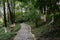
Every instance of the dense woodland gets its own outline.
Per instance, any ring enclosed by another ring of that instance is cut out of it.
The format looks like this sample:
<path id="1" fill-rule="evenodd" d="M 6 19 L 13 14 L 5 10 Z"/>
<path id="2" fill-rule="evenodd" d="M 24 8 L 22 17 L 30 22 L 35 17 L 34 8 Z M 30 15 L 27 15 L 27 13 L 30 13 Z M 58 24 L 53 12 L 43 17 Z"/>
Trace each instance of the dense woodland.
<path id="1" fill-rule="evenodd" d="M 39 40 L 43 40 L 43 38 L 48 38 L 50 40 L 55 40 L 55 38 L 59 38 L 60 38 L 60 0 L 0 0 L 0 40 L 10 40 L 8 39 L 13 40 L 13 38 L 16 34 L 16 33 L 20 28 L 19 24 L 24 22 L 30 25 L 32 30 L 32 33 L 35 34 L 36 39 Z M 60 39 L 57 39 L 59 40 L 60 40 Z"/>

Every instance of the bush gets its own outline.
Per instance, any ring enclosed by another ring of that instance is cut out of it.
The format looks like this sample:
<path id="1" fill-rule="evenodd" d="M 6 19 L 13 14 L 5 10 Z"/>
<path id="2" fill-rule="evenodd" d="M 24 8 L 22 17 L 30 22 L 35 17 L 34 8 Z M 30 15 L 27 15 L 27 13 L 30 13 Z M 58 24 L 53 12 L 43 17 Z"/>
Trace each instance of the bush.
<path id="1" fill-rule="evenodd" d="M 28 21 L 29 18 L 27 17 L 29 17 L 27 13 L 23 13 L 17 12 L 15 16 L 16 21 L 15 19 L 16 24 L 18 21 L 19 23 L 22 22 Z"/>

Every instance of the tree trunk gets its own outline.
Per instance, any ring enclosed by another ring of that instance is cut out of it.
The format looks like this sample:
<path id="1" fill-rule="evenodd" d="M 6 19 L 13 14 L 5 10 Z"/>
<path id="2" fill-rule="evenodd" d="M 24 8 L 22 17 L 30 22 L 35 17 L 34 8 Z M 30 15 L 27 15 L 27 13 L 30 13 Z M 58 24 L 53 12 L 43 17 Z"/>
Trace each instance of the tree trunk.
<path id="1" fill-rule="evenodd" d="M 7 25 L 6 14 L 5 6 L 5 2 L 3 2 L 3 6 L 4 14 L 4 24 L 5 28 L 4 26 L 5 32 L 7 32 Z"/>
<path id="2" fill-rule="evenodd" d="M 12 31 L 15 26 L 15 10 L 12 10 L 15 8 L 11 8 L 13 5 L 11 3 L 12 1 L 9 3 L 9 1 L 7 1 L 8 5 L 8 7 L 10 15 L 11 26 L 12 30 L 11 28 Z M 11 7 L 9 6 L 11 5 Z"/>

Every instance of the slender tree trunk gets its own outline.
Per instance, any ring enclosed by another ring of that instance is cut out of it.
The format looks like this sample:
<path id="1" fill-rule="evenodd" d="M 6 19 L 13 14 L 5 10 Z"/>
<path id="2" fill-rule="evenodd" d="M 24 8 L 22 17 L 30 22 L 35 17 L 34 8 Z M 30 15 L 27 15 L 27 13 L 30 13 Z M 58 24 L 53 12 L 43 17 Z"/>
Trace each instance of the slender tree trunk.
<path id="1" fill-rule="evenodd" d="M 13 14 L 10 7 L 9 0 L 8 3 L 8 7 L 10 15 L 10 19 L 12 24 L 13 24 Z"/>
<path id="2" fill-rule="evenodd" d="M 5 6 L 5 2 L 3 2 L 3 6 L 4 14 L 4 24 L 5 28 L 4 26 L 5 32 L 7 32 L 7 25 L 6 14 Z"/>
<path id="3" fill-rule="evenodd" d="M 7 0 L 9 12 L 10 14 L 11 26 L 12 30 L 11 28 L 12 31 L 15 26 L 15 16 L 14 13 L 15 15 L 15 10 L 12 10 L 15 8 L 12 8 L 13 5 L 10 3 L 9 2 L 8 0 Z M 11 0 L 11 2 L 12 2 L 12 1 Z M 11 6 L 11 7 L 10 7 L 10 6 Z"/>

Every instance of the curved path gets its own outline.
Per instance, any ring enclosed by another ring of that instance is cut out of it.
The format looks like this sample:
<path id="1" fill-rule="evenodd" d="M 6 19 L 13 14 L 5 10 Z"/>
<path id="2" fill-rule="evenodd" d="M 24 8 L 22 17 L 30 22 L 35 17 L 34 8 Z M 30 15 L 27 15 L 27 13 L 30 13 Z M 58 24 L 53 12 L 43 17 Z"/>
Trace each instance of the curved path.
<path id="1" fill-rule="evenodd" d="M 35 38 L 33 34 L 31 32 L 31 28 L 28 24 L 24 23 L 19 24 L 21 25 L 21 28 L 18 32 L 15 38 L 13 39 L 16 40 L 35 40 Z"/>

